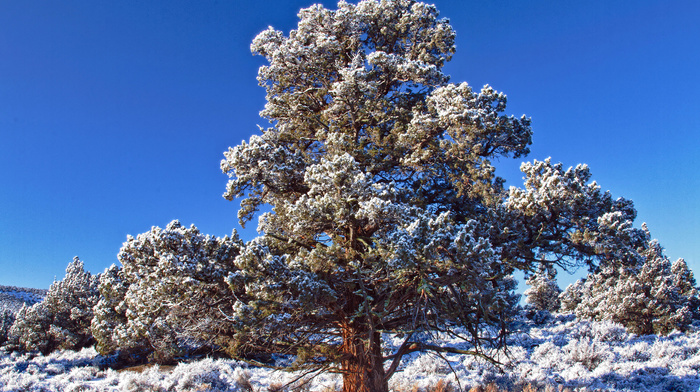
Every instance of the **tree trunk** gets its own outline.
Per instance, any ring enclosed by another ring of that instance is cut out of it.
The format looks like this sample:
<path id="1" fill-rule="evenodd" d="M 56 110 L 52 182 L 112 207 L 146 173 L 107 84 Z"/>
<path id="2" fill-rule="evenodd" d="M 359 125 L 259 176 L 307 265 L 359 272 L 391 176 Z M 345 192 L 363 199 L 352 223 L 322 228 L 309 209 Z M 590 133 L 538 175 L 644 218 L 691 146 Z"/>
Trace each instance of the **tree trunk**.
<path id="1" fill-rule="evenodd" d="M 363 331 L 357 328 L 348 327 L 343 329 L 343 342 L 341 349 L 343 356 L 342 362 L 343 378 L 343 392 L 388 392 L 388 383 L 386 379 L 383 364 L 381 348 L 381 336 L 379 332 L 375 332 Z"/>

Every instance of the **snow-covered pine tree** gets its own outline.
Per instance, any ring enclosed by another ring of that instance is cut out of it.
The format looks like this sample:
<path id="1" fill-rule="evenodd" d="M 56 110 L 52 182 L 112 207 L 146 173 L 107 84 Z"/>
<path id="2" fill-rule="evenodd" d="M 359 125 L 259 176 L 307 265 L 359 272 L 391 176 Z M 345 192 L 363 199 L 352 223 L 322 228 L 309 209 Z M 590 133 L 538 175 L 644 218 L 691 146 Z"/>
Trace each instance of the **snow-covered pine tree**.
<path id="1" fill-rule="evenodd" d="M 505 115 L 506 96 L 487 86 L 476 92 L 465 83 L 451 84 L 441 68 L 455 53 L 454 32 L 447 20 L 439 18 L 435 7 L 411 0 L 366 1 L 354 5 L 341 1 L 335 11 L 317 5 L 300 11 L 298 27 L 286 35 L 271 28 L 257 35 L 251 46 L 253 53 L 264 56 L 269 63 L 259 69 L 258 81 L 267 90 L 267 103 L 261 114 L 272 126 L 225 153 L 221 169 L 231 177 L 224 197 L 242 199 L 238 215 L 242 225 L 254 218 L 261 205 L 271 209 L 259 216 L 258 230 L 263 234 L 245 245 L 228 280 L 235 300 L 231 318 L 237 332 L 231 343 L 233 355 L 264 352 L 296 355 L 293 369 L 328 370 L 344 374 L 344 391 L 388 391 L 388 382 L 404 355 L 417 351 L 450 352 L 484 355 L 481 346 L 500 343 L 514 307 L 512 272 L 516 269 L 531 270 L 539 264 L 590 265 L 627 249 L 622 244 L 636 234 L 628 226 L 635 215 L 630 201 L 613 199 L 592 182 L 586 166 L 565 170 L 547 161 L 522 166 L 528 178 L 525 189 L 503 190 L 503 180 L 495 176 L 491 159 L 526 156 L 531 137 L 530 119 Z M 425 338 L 434 330 L 463 336 L 473 349 L 446 348 Z M 405 340 L 396 352 L 384 353 L 382 331 L 401 333 Z"/>
<path id="2" fill-rule="evenodd" d="M 602 192 L 600 186 L 594 181 L 587 165 L 581 164 L 564 170 L 561 163 L 555 164 L 548 158 L 543 161 L 526 162 L 521 165 L 521 170 L 525 175 L 525 188 L 511 187 L 505 202 L 507 228 L 501 233 L 492 233 L 498 240 L 508 244 L 503 250 L 503 256 L 512 262 L 519 263 L 524 267 L 556 264 L 566 270 L 573 270 L 583 264 L 594 270 L 600 261 L 613 263 L 636 264 L 638 257 L 637 248 L 644 245 L 645 237 L 643 230 L 632 227 L 636 214 L 632 201 L 622 198 L 614 200 L 609 192 Z"/>
<path id="3" fill-rule="evenodd" d="M 90 326 L 93 315 L 93 309 L 99 298 L 97 287 L 100 276 L 94 276 L 84 269 L 84 263 L 76 257 L 67 267 L 65 279 L 52 283 L 44 300 L 29 307 L 24 307 L 18 312 L 15 323 L 10 330 L 10 343 L 16 348 L 29 351 L 36 350 L 46 354 L 58 349 L 78 349 L 92 345 L 94 341 L 90 330 Z"/>
<path id="4" fill-rule="evenodd" d="M 624 325 L 630 332 L 638 334 L 667 334 L 674 330 L 685 330 L 698 315 L 697 308 L 700 301 L 694 277 L 684 261 L 680 259 L 673 263 L 664 255 L 662 248 L 656 240 L 651 240 L 645 226 L 647 242 L 639 251 L 639 261 L 636 265 L 614 264 L 603 265 L 595 274 L 589 274 L 585 280 L 569 286 L 561 296 L 562 306 L 565 310 L 572 311 L 579 317 L 588 319 L 616 321 Z"/>
<path id="5" fill-rule="evenodd" d="M 149 356 L 151 360 L 162 363 L 170 362 L 176 357 L 191 354 L 200 350 L 219 349 L 225 336 L 232 334 L 229 323 L 225 323 L 222 309 L 230 309 L 233 301 L 224 278 L 233 270 L 233 260 L 239 253 L 240 243 L 235 232 L 229 237 L 220 238 L 202 234 L 195 226 L 185 227 L 176 220 L 168 224 L 165 229 L 154 227 L 149 231 L 135 237 L 129 236 L 120 250 L 118 257 L 122 267 L 113 265 L 105 271 L 101 278 L 99 287 L 101 298 L 95 309 L 92 331 L 97 341 L 98 351 L 104 354 L 118 352 L 141 358 Z"/>
<path id="6" fill-rule="evenodd" d="M 687 264 L 684 259 L 680 258 L 671 264 L 671 273 L 673 281 L 672 284 L 678 291 L 681 295 L 687 299 L 686 305 L 690 311 L 690 316 L 695 320 L 700 321 L 700 287 L 696 286 L 696 281 L 693 272 L 689 269 Z"/>
<path id="7" fill-rule="evenodd" d="M 12 311 L 8 310 L 2 310 L 0 313 L 0 346 L 4 345 L 8 338 L 9 332 L 15 320 L 15 315 Z"/>
<path id="8" fill-rule="evenodd" d="M 49 353 L 55 349 L 49 340 L 48 332 L 50 328 L 50 317 L 46 309 L 40 302 L 31 306 L 23 305 L 16 315 L 16 319 L 9 331 L 8 338 L 8 347 L 13 350 L 40 351 L 43 353 Z"/>
<path id="9" fill-rule="evenodd" d="M 562 292 L 557 283 L 556 278 L 556 270 L 551 266 L 548 267 L 543 265 L 538 271 L 527 278 L 526 282 L 529 287 L 523 293 L 526 298 L 526 302 L 533 310 L 538 311 L 557 312 L 560 307 L 560 303 L 559 296 Z"/>
<path id="10" fill-rule="evenodd" d="M 128 287 L 128 283 L 124 282 L 121 268 L 113 264 L 101 274 L 98 288 L 100 295 L 99 300 L 94 309 L 94 317 L 91 324 L 91 328 L 92 334 L 96 341 L 96 347 L 97 351 L 103 354 L 109 354 L 118 351 L 120 347 L 120 337 L 126 337 L 124 330 L 127 322 L 126 311 L 124 300 Z"/>

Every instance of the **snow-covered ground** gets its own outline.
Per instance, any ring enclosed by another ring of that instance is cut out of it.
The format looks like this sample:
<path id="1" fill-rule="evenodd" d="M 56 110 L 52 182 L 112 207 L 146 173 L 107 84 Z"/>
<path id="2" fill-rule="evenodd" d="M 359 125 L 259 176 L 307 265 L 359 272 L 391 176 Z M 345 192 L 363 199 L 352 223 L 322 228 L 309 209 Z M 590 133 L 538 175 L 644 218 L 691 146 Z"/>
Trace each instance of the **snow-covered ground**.
<path id="1" fill-rule="evenodd" d="M 500 368 L 473 357 L 448 355 L 441 358 L 428 354 L 415 353 L 405 359 L 399 372 L 389 382 L 394 390 L 409 391 L 435 385 L 443 379 L 464 390 L 494 382 L 503 388 L 519 390 L 518 385 L 528 382 L 540 387 L 562 386 L 581 391 L 609 390 L 614 391 L 698 391 L 700 387 L 700 332 L 674 333 L 666 337 L 628 335 L 621 326 L 612 323 L 579 321 L 570 316 L 558 316 L 552 323 L 541 327 L 525 323 L 522 332 L 512 335 L 508 352 L 496 358 L 504 365 Z M 99 365 L 104 360 L 92 348 L 77 352 L 65 351 L 46 356 L 13 353 L 0 355 L 0 391 L 143 391 L 245 391 L 245 379 L 257 391 L 266 391 L 269 386 L 282 385 L 294 379 L 297 375 L 252 367 L 233 360 L 205 359 L 171 368 L 150 367 L 141 372 L 101 370 Z M 310 381 L 310 390 L 328 391 L 341 389 L 342 382 L 338 375 L 322 374 Z M 386 336 L 388 346 L 400 345 L 400 339 Z M 459 346 L 458 342 L 445 339 L 445 343 Z"/>
<path id="2" fill-rule="evenodd" d="M 0 286 L 0 311 L 7 310 L 15 313 L 25 304 L 32 305 L 43 300 L 48 290 L 21 288 L 10 286 Z"/>

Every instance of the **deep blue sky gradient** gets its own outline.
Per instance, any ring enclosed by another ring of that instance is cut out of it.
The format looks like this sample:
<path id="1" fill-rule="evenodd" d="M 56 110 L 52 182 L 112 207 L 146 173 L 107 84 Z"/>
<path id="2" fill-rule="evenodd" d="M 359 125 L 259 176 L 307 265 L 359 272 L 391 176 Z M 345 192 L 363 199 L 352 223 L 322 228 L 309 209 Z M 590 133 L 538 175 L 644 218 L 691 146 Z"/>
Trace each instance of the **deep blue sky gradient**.
<path id="1" fill-rule="evenodd" d="M 178 218 L 185 225 L 193 223 L 203 232 L 223 236 L 239 228 L 236 217 L 238 203 L 221 198 L 227 180 L 218 167 L 224 151 L 257 133 L 256 124 L 266 125 L 257 115 L 264 105 L 264 90 L 257 86 L 256 71 L 264 60 L 249 53 L 250 40 L 270 25 L 287 33 L 297 25 L 296 12 L 313 1 L 127 1 L 83 0 L 51 1 L 0 1 L 0 284 L 47 288 L 55 278 L 62 279 L 66 265 L 78 254 L 92 273 L 100 272 L 113 263 L 126 234 L 135 235 Z M 700 3 L 693 1 L 600 0 L 585 2 L 539 1 L 440 1 L 435 5 L 457 30 L 457 53 L 445 69 L 455 83 L 465 81 L 478 88 L 487 83 L 509 95 L 509 114 L 532 116 L 535 135 L 529 160 L 550 157 L 567 165 L 589 163 L 595 180 L 614 195 L 633 199 L 639 211 L 637 226 L 645 221 L 673 259 L 684 256 L 695 273 L 700 270 L 699 196 L 700 136 Z M 498 171 L 512 185 L 522 184 L 518 161 L 501 161 Z M 246 240 L 255 236 L 254 224 L 241 233 Z M 328 8 L 336 8 L 335 2 L 323 2 Z"/>

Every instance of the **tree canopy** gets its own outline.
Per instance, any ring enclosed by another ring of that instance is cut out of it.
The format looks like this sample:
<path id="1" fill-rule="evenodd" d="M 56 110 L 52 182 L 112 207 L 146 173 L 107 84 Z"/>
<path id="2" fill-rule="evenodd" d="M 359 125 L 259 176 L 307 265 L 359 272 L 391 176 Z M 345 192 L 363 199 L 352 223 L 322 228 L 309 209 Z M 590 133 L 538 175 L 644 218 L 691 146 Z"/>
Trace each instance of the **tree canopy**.
<path id="1" fill-rule="evenodd" d="M 485 356 L 483 348 L 501 344 L 515 305 L 513 270 L 533 270 L 540 264 L 572 267 L 625 256 L 639 235 L 631 226 L 635 213 L 630 201 L 614 199 L 592 182 L 586 165 L 567 170 L 547 160 L 522 165 L 527 178 L 525 188 L 504 189 L 504 181 L 495 175 L 493 159 L 527 156 L 532 135 L 529 117 L 505 115 L 507 97 L 487 85 L 476 91 L 466 83 L 452 84 L 442 68 L 455 52 L 455 31 L 433 6 L 410 0 L 364 1 L 355 5 L 340 1 L 337 11 L 317 5 L 300 11 L 298 27 L 287 35 L 271 28 L 260 33 L 251 44 L 252 53 L 265 57 L 268 64 L 259 68 L 258 82 L 267 91 L 267 102 L 261 114 L 272 125 L 226 152 L 220 168 L 230 176 L 224 197 L 242 200 L 238 215 L 242 225 L 259 215 L 258 228 L 261 235 L 244 246 L 227 281 L 236 300 L 230 318 L 236 329 L 230 351 L 239 355 L 263 352 L 296 355 L 295 369 L 324 369 L 344 374 L 344 391 L 388 391 L 387 383 L 403 356 L 414 351 L 456 352 Z M 438 331 L 463 337 L 466 349 L 443 347 L 430 340 L 430 333 Z M 383 352 L 383 332 L 395 332 L 406 338 L 397 352 Z"/>

